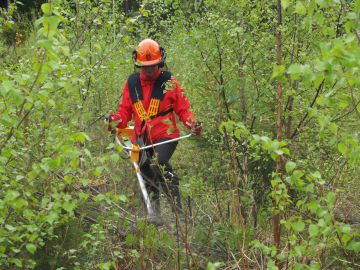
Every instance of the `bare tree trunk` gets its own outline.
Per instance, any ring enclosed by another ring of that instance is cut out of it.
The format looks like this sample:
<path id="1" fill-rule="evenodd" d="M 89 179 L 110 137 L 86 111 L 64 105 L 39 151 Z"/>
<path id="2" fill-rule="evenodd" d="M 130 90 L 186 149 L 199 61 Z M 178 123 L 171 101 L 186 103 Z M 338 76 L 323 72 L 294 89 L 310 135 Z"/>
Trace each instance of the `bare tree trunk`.
<path id="1" fill-rule="evenodd" d="M 245 91 L 245 76 L 243 68 L 245 61 L 246 57 L 245 57 L 243 52 L 240 52 L 239 59 L 238 58 L 239 65 L 238 72 L 239 76 L 242 80 L 241 82 L 239 94 L 240 98 L 240 105 L 242 117 L 242 121 L 246 126 L 247 118 L 247 107 Z M 245 144 L 242 148 L 243 156 L 241 167 L 242 167 L 242 179 L 244 185 L 248 180 L 248 157 L 247 148 Z M 239 25 L 241 29 L 243 26 L 243 16 L 241 16 L 239 21 Z M 237 35 L 239 44 L 241 39 L 239 33 Z"/>
<path id="2" fill-rule="evenodd" d="M 275 35 L 276 39 L 276 64 L 281 66 L 282 62 L 282 44 L 281 27 L 282 23 L 281 4 L 281 0 L 277 0 L 277 27 Z M 282 134 L 283 120 L 282 122 L 283 112 L 282 102 L 283 94 L 282 85 L 281 81 L 277 80 L 276 84 L 277 90 L 278 103 L 277 118 L 277 140 L 280 141 L 282 140 Z M 275 213 L 272 218 L 273 226 L 273 237 L 275 246 L 279 249 L 280 247 L 281 228 L 280 221 L 280 213 Z M 283 165 L 282 161 L 279 156 L 276 161 L 276 173 L 279 174 L 283 171 Z M 278 186 L 275 186 L 275 190 L 279 188 Z"/>
<path id="3" fill-rule="evenodd" d="M 246 235 L 245 226 L 245 221 L 244 216 L 245 218 L 244 210 L 243 206 L 241 202 L 241 198 L 239 190 L 239 179 L 237 171 L 237 166 L 236 153 L 233 149 L 234 144 L 233 140 L 230 136 L 229 137 L 225 129 L 225 137 L 230 147 L 230 152 L 231 166 L 233 171 L 234 177 L 234 190 L 232 204 L 233 204 L 232 209 L 232 217 L 236 220 L 234 220 L 236 225 L 242 228 L 243 236 L 242 242 L 238 236 L 236 242 L 238 249 L 239 250 L 243 260 L 244 269 L 249 269 L 249 262 L 247 257 L 244 252 L 244 243 Z"/>
<path id="4" fill-rule="evenodd" d="M 224 131 L 227 142 L 230 147 L 230 151 L 229 155 L 230 155 L 231 166 L 233 171 L 234 177 L 234 184 L 233 205 L 233 215 L 236 221 L 236 224 L 244 228 L 244 213 L 243 213 L 239 190 L 239 179 L 237 171 L 237 166 L 236 155 L 235 151 L 231 151 L 233 150 L 233 145 L 231 137 L 227 134 L 226 130 Z"/>
<path id="5" fill-rule="evenodd" d="M 290 96 L 288 99 L 287 114 L 288 116 L 286 120 L 286 138 L 290 138 L 291 136 L 292 119 L 292 115 L 291 114 L 293 110 L 293 104 L 294 100 L 293 96 Z"/>
<path id="6" fill-rule="evenodd" d="M 291 138 L 292 130 L 293 119 L 292 114 L 294 107 L 294 98 L 291 94 L 288 98 L 287 103 L 285 107 L 285 112 L 284 112 L 286 120 L 286 124 L 285 128 L 286 138 L 289 139 Z M 293 32 L 293 48 L 292 50 L 290 64 L 293 64 L 294 60 L 294 59 L 298 59 L 298 55 L 301 48 L 300 44 L 298 42 L 297 36 L 298 32 L 297 28 L 298 22 L 298 16 L 295 12 L 294 17 L 294 24 L 296 28 Z M 292 89 L 298 89 L 298 83 L 299 82 L 296 81 L 292 82 Z"/>

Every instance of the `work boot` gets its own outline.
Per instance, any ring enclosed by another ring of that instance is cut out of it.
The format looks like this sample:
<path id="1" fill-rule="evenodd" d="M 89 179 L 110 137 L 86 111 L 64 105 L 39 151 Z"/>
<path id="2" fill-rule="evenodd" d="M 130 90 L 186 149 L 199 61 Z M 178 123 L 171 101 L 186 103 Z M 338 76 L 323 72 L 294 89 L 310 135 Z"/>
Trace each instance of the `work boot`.
<path id="1" fill-rule="evenodd" d="M 165 194 L 171 206 L 173 212 L 183 213 L 181 201 L 181 199 L 179 187 L 179 177 L 175 174 L 169 171 L 164 175 L 164 178 L 162 183 L 161 183 Z"/>

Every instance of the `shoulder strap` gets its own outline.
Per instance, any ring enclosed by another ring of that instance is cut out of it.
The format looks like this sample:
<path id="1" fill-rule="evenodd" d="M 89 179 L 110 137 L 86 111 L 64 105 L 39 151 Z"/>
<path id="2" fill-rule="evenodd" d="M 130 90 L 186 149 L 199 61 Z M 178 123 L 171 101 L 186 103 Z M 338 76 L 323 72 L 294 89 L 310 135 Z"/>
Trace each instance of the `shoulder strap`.
<path id="1" fill-rule="evenodd" d="M 152 98 L 162 100 L 164 95 L 163 96 L 163 92 L 166 86 L 166 82 L 170 80 L 171 78 L 171 73 L 167 71 L 162 71 L 156 80 L 154 84 L 153 90 L 152 93 Z"/>
<path id="2" fill-rule="evenodd" d="M 141 86 L 140 75 L 139 73 L 134 73 L 128 77 L 128 84 L 130 95 L 133 104 L 134 103 L 143 99 L 142 88 Z M 163 99 L 163 92 L 166 86 L 166 82 L 170 80 L 171 78 L 171 72 L 163 71 L 162 71 L 159 76 L 155 81 L 153 88 L 152 94 L 152 98 L 158 99 L 161 100 Z"/>
<path id="3" fill-rule="evenodd" d="M 138 101 L 143 99 L 142 89 L 141 86 L 140 75 L 139 73 L 134 73 L 128 77 L 128 85 L 130 96 L 133 104 L 134 103 Z"/>
<path id="4" fill-rule="evenodd" d="M 162 71 L 154 83 L 152 94 L 149 106 L 148 111 L 146 112 L 142 103 L 143 95 L 141 86 L 140 75 L 139 73 L 135 73 L 131 75 L 128 79 L 128 86 L 130 94 L 131 99 L 136 111 L 137 115 L 141 120 L 153 118 L 160 115 L 158 113 L 160 106 L 160 102 L 163 98 L 164 94 L 164 90 L 166 86 L 166 82 L 171 79 L 171 73 L 169 72 Z M 166 111 L 165 115 L 170 112 L 171 111 Z"/>

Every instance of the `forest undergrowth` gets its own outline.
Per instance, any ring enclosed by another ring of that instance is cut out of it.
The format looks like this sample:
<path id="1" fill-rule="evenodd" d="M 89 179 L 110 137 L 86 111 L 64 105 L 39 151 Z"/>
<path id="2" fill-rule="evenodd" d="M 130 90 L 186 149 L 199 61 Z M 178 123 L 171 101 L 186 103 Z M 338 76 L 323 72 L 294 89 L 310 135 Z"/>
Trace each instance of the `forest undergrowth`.
<path id="1" fill-rule="evenodd" d="M 301 1 L 289 0 L 265 1 L 213 0 L 191 1 L 165 0 L 130 1 L 57 1 L 29 3 L 10 3 L 1 10 L 0 27 L 0 184 L 0 269 L 324 269 L 360 269 L 360 191 L 359 172 L 360 82 L 358 74 L 360 66 L 360 1 L 322 0 Z M 149 37 L 156 40 L 167 50 L 166 68 L 175 74 L 191 103 L 193 111 L 204 127 L 202 136 L 181 141 L 171 163 L 181 178 L 180 185 L 185 214 L 180 217 L 173 214 L 166 198 L 161 198 L 164 225 L 158 226 L 148 221 L 137 181 L 132 166 L 103 124 L 103 115 L 117 110 L 126 78 L 135 71 L 131 56 L 132 51 L 141 40 Z"/>

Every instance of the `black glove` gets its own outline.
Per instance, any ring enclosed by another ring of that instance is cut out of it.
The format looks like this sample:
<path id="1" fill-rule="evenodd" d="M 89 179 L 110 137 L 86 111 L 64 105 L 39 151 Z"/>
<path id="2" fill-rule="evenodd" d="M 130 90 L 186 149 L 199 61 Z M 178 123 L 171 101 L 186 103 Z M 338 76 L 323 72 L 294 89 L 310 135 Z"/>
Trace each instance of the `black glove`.
<path id="1" fill-rule="evenodd" d="M 110 114 L 105 114 L 104 117 L 104 121 L 107 125 L 108 124 L 112 121 L 112 118 Z"/>

